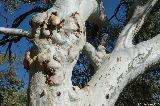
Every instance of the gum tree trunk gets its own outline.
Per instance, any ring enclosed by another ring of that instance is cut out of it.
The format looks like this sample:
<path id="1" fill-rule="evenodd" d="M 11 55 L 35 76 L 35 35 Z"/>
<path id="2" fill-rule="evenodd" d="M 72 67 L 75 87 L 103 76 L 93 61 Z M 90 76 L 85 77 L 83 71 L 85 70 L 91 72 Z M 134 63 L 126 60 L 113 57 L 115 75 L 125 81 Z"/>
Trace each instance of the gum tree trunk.
<path id="1" fill-rule="evenodd" d="M 142 3 L 141 4 L 139 0 L 135 0 L 135 6 L 133 14 L 128 23 L 119 36 L 116 46 L 112 53 L 108 54 L 105 53 L 105 48 L 101 45 L 96 49 L 90 44 L 86 42 L 86 34 L 85 21 L 88 20 L 93 21 L 100 27 L 106 22 L 103 7 L 103 3 L 99 0 L 56 0 L 55 5 L 51 8 L 45 12 L 36 14 L 32 18 L 31 22 L 32 30 L 31 36 L 33 43 L 33 47 L 27 52 L 24 60 L 24 64 L 25 68 L 29 70 L 30 80 L 29 84 L 28 97 L 28 106 L 114 106 L 115 103 L 119 95 L 127 83 L 138 75 L 143 73 L 145 69 L 151 65 L 158 62 L 160 58 L 160 34 L 150 40 L 142 42 L 136 45 L 131 44 L 134 37 L 140 29 L 144 22 L 144 20 L 147 15 L 156 3 L 159 0 L 143 0 L 148 2 L 146 3 Z M 89 57 L 91 62 L 95 69 L 96 73 L 88 83 L 87 86 L 81 89 L 77 86 L 73 86 L 71 82 L 72 70 L 77 61 L 79 54 L 83 49 Z M 6 30 L 0 27 L 0 32 L 11 33 L 18 33 L 21 35 L 30 35 L 29 32 L 24 32 L 20 30 L 14 30 L 10 29 Z"/>
<path id="2" fill-rule="evenodd" d="M 32 34 L 34 38 L 33 41 L 33 48 L 26 53 L 26 57 L 24 61 L 25 68 L 29 70 L 30 77 L 28 97 L 29 103 L 28 105 L 32 106 L 36 105 L 41 106 L 79 106 L 87 104 L 90 102 L 86 103 L 87 95 L 88 91 L 81 90 L 77 87 L 72 85 L 71 79 L 72 73 L 73 68 L 76 63 L 78 59 L 79 54 L 82 50 L 86 42 L 86 36 L 85 21 L 90 18 L 90 20 L 95 19 L 98 25 L 101 25 L 104 20 L 105 16 L 104 17 L 102 3 L 100 4 L 95 0 L 57 0 L 52 8 L 45 12 L 36 15 L 32 17 L 31 25 L 33 29 L 32 30 Z M 99 4 L 101 7 L 99 8 Z"/>

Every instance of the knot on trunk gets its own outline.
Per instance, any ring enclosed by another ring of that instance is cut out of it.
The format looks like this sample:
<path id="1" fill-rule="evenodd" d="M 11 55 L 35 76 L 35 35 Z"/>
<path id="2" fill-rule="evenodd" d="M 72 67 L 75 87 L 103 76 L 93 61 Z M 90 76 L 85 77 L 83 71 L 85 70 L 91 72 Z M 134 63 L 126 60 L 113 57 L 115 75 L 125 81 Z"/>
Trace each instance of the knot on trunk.
<path id="1" fill-rule="evenodd" d="M 84 23 L 80 20 L 79 15 L 81 15 L 77 12 L 68 15 L 64 17 L 62 17 L 58 11 L 54 10 L 54 12 L 52 9 L 52 12 L 48 10 L 47 12 L 40 13 L 36 15 L 33 16 L 31 21 L 30 23 L 32 27 L 32 34 L 34 37 L 32 41 L 33 41 L 33 48 L 26 55 L 24 64 L 25 62 L 25 66 L 28 70 L 32 71 L 31 68 L 32 66 L 32 69 L 36 69 L 36 73 L 39 71 L 43 72 L 46 77 L 46 82 L 47 84 L 52 86 L 61 85 L 65 78 L 66 73 L 64 69 L 63 69 L 65 64 L 71 63 L 78 58 L 79 54 L 79 53 L 82 49 L 85 43 L 85 27 Z M 32 51 L 37 51 L 36 53 L 32 53 Z M 31 57 L 30 53 L 31 54 L 33 55 Z"/>
<path id="2" fill-rule="evenodd" d="M 71 45 L 70 44 L 72 41 L 69 41 L 73 39 L 73 37 L 74 37 L 74 43 L 75 41 L 76 39 L 77 41 L 79 37 L 82 33 L 84 29 L 84 24 L 79 18 L 79 13 L 77 12 L 73 13 L 70 15 L 65 17 L 61 17 L 58 12 L 54 10 L 55 11 L 50 14 L 47 12 L 39 13 L 33 16 L 31 21 L 30 24 L 32 28 L 32 36 L 33 34 L 34 38 L 47 39 L 49 43 L 61 45 L 67 44 Z M 73 36 L 70 35 L 75 35 Z"/>

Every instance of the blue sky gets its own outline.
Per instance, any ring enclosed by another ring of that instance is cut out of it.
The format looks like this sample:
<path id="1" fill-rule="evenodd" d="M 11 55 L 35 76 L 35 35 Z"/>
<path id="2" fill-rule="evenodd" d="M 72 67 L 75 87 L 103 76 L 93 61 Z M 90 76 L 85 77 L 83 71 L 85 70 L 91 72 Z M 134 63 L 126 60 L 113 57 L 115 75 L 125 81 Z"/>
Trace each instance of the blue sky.
<path id="1" fill-rule="evenodd" d="M 106 10 L 106 13 L 109 19 L 111 16 L 112 16 L 115 9 L 118 4 L 119 4 L 120 0 L 102 0 L 104 1 L 104 5 Z"/>
<path id="2" fill-rule="evenodd" d="M 0 14 L 0 27 L 7 27 L 7 24 L 10 25 L 11 25 L 12 21 L 21 14 L 32 9 L 32 6 L 30 5 L 22 4 L 17 10 L 12 12 L 13 13 L 6 13 L 2 7 L 1 5 L 0 8 L 0 13 L 7 17 L 8 17 L 8 21 L 6 25 L 6 23 L 4 19 Z M 23 58 L 25 54 L 25 53 L 31 46 L 31 44 L 24 39 L 22 39 L 20 43 L 14 44 L 14 45 L 12 49 L 13 53 L 17 53 L 15 54 L 19 56 L 17 57 Z M 121 1 L 117 0 L 104 0 L 104 6 L 106 10 L 106 13 L 109 19 L 113 14 L 114 10 L 119 3 Z M 25 69 L 24 69 L 22 64 L 18 62 L 15 62 L 14 65 L 16 66 L 17 74 L 17 75 L 21 77 L 25 82 L 26 87 L 27 87 L 28 81 L 28 75 Z M 31 16 L 28 16 L 21 24 L 19 27 L 19 28 L 26 29 L 30 29 L 29 23 L 28 25 L 30 18 L 31 20 Z M 6 66 L 0 65 L 0 70 L 6 69 Z M 3 52 L 7 48 L 3 47 L 5 48 L 0 47 L 0 51 Z M 0 38 L 2 37 L 1 35 Z"/>

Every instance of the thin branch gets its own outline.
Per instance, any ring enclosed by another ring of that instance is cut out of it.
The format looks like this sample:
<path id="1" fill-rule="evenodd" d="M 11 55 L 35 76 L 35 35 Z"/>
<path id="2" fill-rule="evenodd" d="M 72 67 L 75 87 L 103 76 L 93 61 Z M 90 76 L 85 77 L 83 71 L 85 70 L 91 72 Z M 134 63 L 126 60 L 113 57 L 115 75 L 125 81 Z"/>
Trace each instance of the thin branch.
<path id="1" fill-rule="evenodd" d="M 87 55 L 88 56 L 92 66 L 93 66 L 96 71 L 101 65 L 104 61 L 107 55 L 105 51 L 105 47 L 101 45 L 97 48 L 97 50 L 89 43 L 87 42 L 84 47 L 84 51 Z"/>
<path id="2" fill-rule="evenodd" d="M 3 45 L 4 45 L 8 42 L 12 42 L 18 40 L 19 38 L 19 36 L 13 36 L 13 37 L 0 40 L 0 46 Z"/>
<path id="3" fill-rule="evenodd" d="M 8 18 L 4 15 L 1 13 L 0 12 L 0 16 L 2 16 L 2 18 L 3 18 L 7 25 L 7 28 L 9 26 L 8 23 Z"/>
<path id="4" fill-rule="evenodd" d="M 112 15 L 108 21 L 110 22 L 114 17 L 116 17 L 117 14 L 120 10 L 121 5 L 122 6 L 124 2 L 120 2 L 120 3 L 116 8 L 113 15 Z"/>
<path id="5" fill-rule="evenodd" d="M 40 7 L 36 7 L 22 14 L 13 21 L 11 28 L 6 28 L 0 27 L 0 33 L 4 33 L 4 35 L 8 35 L 9 36 L 4 36 L 0 41 L 0 46 L 4 46 L 5 44 L 9 42 L 8 48 L 6 49 L 6 53 L 9 52 L 9 58 L 10 60 L 10 56 L 12 52 L 11 49 L 13 40 L 14 42 L 18 42 L 22 37 L 32 38 L 30 32 L 28 31 L 23 30 L 19 29 L 15 29 L 13 28 L 17 28 L 25 18 L 33 13 L 38 12 L 42 12 L 47 10 L 49 8 Z"/>
<path id="6" fill-rule="evenodd" d="M 125 6 L 127 12 L 132 3 L 132 1 L 128 1 L 122 0 L 120 2 L 114 11 L 114 14 L 110 17 L 108 21 L 110 22 L 113 18 L 116 18 L 117 21 L 124 23 L 122 20 L 117 17 L 118 13 L 121 11 L 121 7 L 124 6 Z"/>
<path id="7" fill-rule="evenodd" d="M 37 7 L 33 8 L 33 9 L 26 12 L 22 14 L 13 21 L 12 28 L 17 28 L 20 24 L 25 18 L 33 13 L 38 12 L 42 12 L 47 10 L 49 8 L 40 7 Z"/>
<path id="8" fill-rule="evenodd" d="M 10 34 L 14 36 L 18 36 L 23 37 L 32 38 L 31 33 L 31 32 L 26 30 L 14 28 L 10 28 L 0 27 L 0 34 L 2 34 L 6 35 Z"/>

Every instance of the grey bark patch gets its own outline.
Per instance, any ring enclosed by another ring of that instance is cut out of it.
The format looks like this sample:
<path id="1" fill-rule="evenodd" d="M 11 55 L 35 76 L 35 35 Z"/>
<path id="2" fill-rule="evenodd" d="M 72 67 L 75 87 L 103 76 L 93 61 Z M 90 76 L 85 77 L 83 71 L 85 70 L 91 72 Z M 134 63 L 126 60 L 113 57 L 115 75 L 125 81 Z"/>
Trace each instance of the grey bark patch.
<path id="1" fill-rule="evenodd" d="M 102 77 L 102 74 L 99 78 L 99 81 Z"/>
<path id="2" fill-rule="evenodd" d="M 73 91 L 75 91 L 75 89 L 76 88 L 72 87 Z"/>
<path id="3" fill-rule="evenodd" d="M 128 70 L 127 74 L 131 71 L 136 69 L 138 66 L 139 65 L 135 66 L 135 64 L 141 64 L 145 62 L 147 60 L 151 53 L 153 48 L 150 49 L 150 51 L 149 49 L 147 54 L 143 53 L 144 54 L 139 54 L 132 60 L 134 61 L 131 61 L 128 65 Z"/>
<path id="4" fill-rule="evenodd" d="M 115 87 L 111 85 L 111 88 L 110 86 L 109 91 L 113 89 Z"/>
<path id="5" fill-rule="evenodd" d="M 41 100 L 36 100 L 36 106 L 41 106 Z"/>
<path id="6" fill-rule="evenodd" d="M 119 83 L 121 78 L 123 78 L 123 73 L 118 77 L 117 78 L 118 82 L 116 83 Z"/>
<path id="7" fill-rule="evenodd" d="M 59 96 L 61 95 L 61 92 L 57 92 L 56 95 Z"/>
<path id="8" fill-rule="evenodd" d="M 113 93 L 111 93 L 110 99 L 112 99 L 116 94 L 116 88 L 115 88 Z"/>
<path id="9" fill-rule="evenodd" d="M 40 94 L 40 98 L 44 96 L 45 95 L 45 91 L 43 90 L 44 91 Z"/>
<path id="10" fill-rule="evenodd" d="M 109 94 L 106 94 L 105 98 L 106 96 L 106 99 L 109 99 Z"/>

